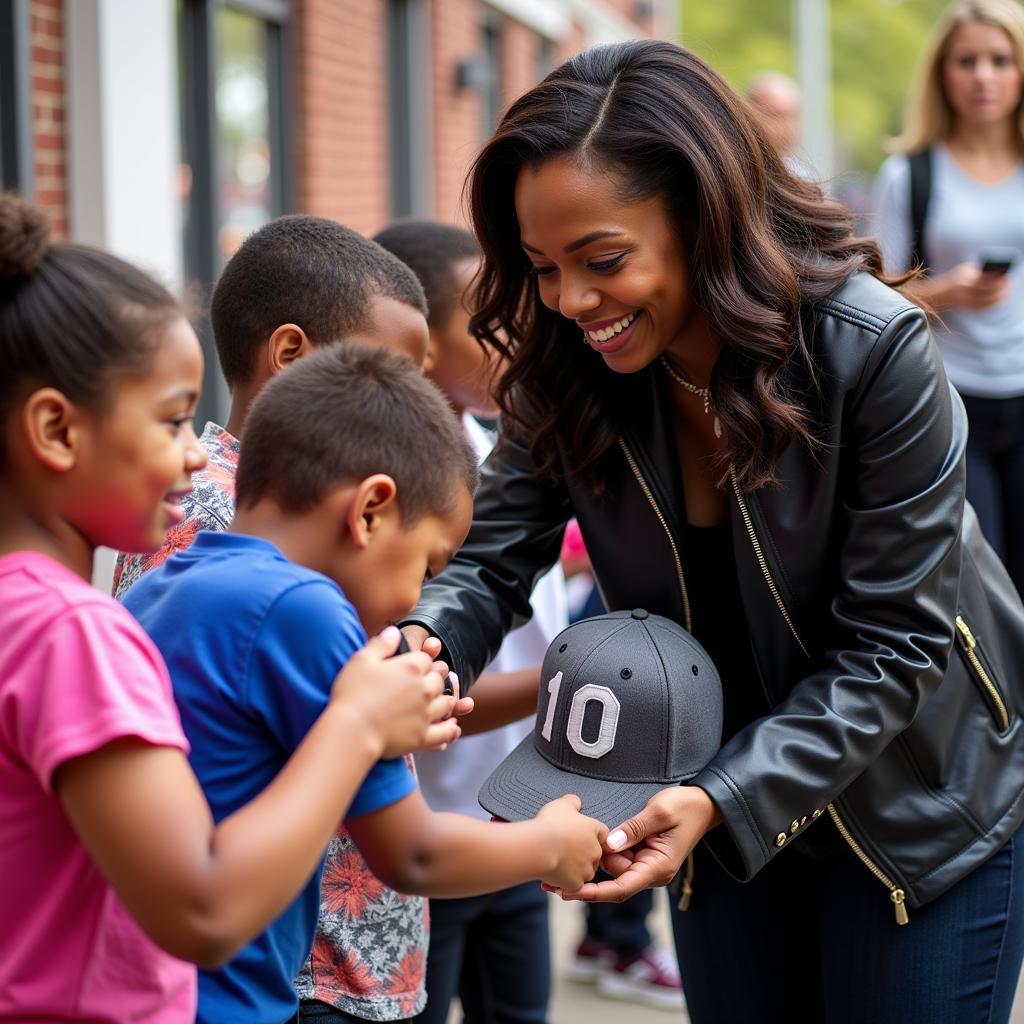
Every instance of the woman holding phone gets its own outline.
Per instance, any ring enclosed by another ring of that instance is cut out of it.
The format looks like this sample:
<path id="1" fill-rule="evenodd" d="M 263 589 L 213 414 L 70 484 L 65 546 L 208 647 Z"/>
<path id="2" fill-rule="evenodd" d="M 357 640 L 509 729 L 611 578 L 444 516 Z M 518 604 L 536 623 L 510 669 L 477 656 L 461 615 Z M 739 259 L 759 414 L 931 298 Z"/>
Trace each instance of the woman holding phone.
<path id="1" fill-rule="evenodd" d="M 967 496 L 979 514 L 984 533 L 1003 559 L 1018 589 L 1024 594 L 1024 537 L 1016 527 L 1024 503 L 1024 110 L 1022 104 L 1024 53 L 1024 9 L 1014 0 L 956 0 L 936 25 L 919 67 L 903 133 L 891 145 L 896 152 L 880 169 L 874 192 L 874 227 L 890 274 L 923 262 L 925 274 L 905 287 L 906 292 L 938 313 L 935 334 L 950 378 L 963 397 L 971 427 L 967 450 Z"/>

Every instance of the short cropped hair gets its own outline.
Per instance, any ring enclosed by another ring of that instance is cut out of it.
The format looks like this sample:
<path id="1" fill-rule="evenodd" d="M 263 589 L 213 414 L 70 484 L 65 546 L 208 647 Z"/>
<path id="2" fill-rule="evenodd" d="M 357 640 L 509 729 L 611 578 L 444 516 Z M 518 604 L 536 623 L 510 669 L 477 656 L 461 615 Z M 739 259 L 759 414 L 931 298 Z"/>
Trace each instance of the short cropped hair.
<path id="1" fill-rule="evenodd" d="M 402 523 L 413 524 L 428 515 L 446 515 L 454 509 L 458 483 L 474 492 L 478 479 L 477 458 L 441 392 L 407 358 L 381 347 L 348 340 L 309 355 L 269 382 L 258 395 L 249 414 L 235 482 L 238 507 L 247 508 L 268 497 L 288 512 L 302 513 L 311 509 L 337 486 L 383 472 L 395 480 Z"/>
<path id="2" fill-rule="evenodd" d="M 456 303 L 461 300 L 460 289 L 455 277 L 455 268 L 459 263 L 481 257 L 480 248 L 473 234 L 465 229 L 437 221 L 411 219 L 398 221 L 377 233 L 373 239 L 411 268 L 423 286 L 429 307 L 428 324 L 437 330 L 448 322 Z"/>
<path id="3" fill-rule="evenodd" d="M 220 366 L 229 387 L 251 378 L 256 353 L 280 324 L 293 323 L 301 327 L 314 345 L 326 345 L 360 332 L 367 326 L 372 298 L 381 295 L 399 300 L 427 315 L 428 308 L 422 286 L 407 266 L 376 243 L 353 230 L 329 219 L 304 215 L 288 215 L 273 220 L 248 237 L 226 265 L 211 297 L 211 320 Z"/>

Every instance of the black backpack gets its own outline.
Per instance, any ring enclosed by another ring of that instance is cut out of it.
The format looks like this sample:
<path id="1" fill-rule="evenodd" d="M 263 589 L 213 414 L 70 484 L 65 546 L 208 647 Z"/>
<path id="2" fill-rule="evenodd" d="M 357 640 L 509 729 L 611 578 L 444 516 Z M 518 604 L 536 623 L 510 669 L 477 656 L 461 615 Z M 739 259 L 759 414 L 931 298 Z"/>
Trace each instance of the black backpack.
<path id="1" fill-rule="evenodd" d="M 932 155 L 930 147 L 910 155 L 908 159 L 910 174 L 910 204 L 912 236 L 909 266 L 914 267 L 927 267 L 923 242 L 923 234 L 930 194 L 932 171 Z"/>

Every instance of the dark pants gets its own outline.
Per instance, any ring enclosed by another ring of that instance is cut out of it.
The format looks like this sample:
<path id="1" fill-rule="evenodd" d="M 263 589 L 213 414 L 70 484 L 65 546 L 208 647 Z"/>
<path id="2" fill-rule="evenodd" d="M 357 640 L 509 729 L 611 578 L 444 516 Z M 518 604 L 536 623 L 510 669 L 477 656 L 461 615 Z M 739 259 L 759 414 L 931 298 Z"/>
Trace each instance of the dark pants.
<path id="1" fill-rule="evenodd" d="M 446 1024 L 451 1003 L 456 995 L 460 998 L 465 1024 L 542 1024 L 546 1023 L 551 982 L 548 898 L 537 883 L 529 883 L 491 895 L 461 899 L 431 899 L 430 904 L 430 940 L 426 976 L 427 1008 L 414 1020 L 422 1024 Z"/>
<path id="2" fill-rule="evenodd" d="M 356 1017 L 340 1009 L 317 1000 L 306 1000 L 301 1003 L 299 1014 L 293 1020 L 298 1024 L 366 1024 L 363 1018 Z M 401 1024 L 401 1022 L 391 1022 L 391 1024 Z"/>
<path id="3" fill-rule="evenodd" d="M 1024 398 L 992 399 L 962 396 L 969 419 L 969 436 L 966 455 L 967 465 L 966 490 L 967 498 L 976 510 L 983 533 L 1004 563 L 1019 592 L 1024 596 L 1024 534 L 1021 527 L 1024 504 Z"/>
<path id="4" fill-rule="evenodd" d="M 626 959 L 634 956 L 651 946 L 651 938 L 646 922 L 653 905 L 653 890 L 644 890 L 622 903 L 586 903 L 586 935 L 594 941 L 602 943 L 612 949 L 617 957 Z"/>
<path id="5" fill-rule="evenodd" d="M 798 840 L 745 884 L 730 878 L 702 846 L 697 851 L 693 898 L 688 912 L 672 911 L 684 991 L 692 1024 L 780 1024 L 797 1020 L 820 1024 L 1003 1024 L 1009 1017 L 1024 953 L 1024 835 L 1016 835 L 988 861 L 931 904 L 909 912 L 909 924 L 897 926 L 888 893 L 835 834 L 834 852 L 816 858 L 801 853 Z M 834 830 L 826 818 L 807 832 L 806 840 L 821 828 Z"/>

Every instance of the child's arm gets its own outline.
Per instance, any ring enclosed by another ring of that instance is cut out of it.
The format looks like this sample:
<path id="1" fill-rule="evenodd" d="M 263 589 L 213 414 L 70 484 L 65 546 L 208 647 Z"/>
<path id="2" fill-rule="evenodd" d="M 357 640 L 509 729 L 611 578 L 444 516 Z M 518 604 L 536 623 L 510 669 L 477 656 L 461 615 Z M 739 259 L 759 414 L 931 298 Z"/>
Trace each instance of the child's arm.
<path id="1" fill-rule="evenodd" d="M 376 760 L 449 740 L 458 728 L 453 721 L 430 725 L 450 710 L 451 698 L 443 697 L 441 668 L 431 668 L 429 655 L 419 653 L 390 659 L 399 638 L 389 630 L 352 657 L 334 684 L 331 701 L 277 777 L 258 797 L 215 826 L 198 783 L 181 751 L 123 739 L 63 764 L 54 775 L 54 786 L 79 837 L 120 898 L 154 941 L 175 955 L 208 967 L 222 963 L 284 910 L 308 880 L 340 820 Z"/>
<path id="2" fill-rule="evenodd" d="M 418 790 L 385 809 L 346 820 L 346 827 L 373 872 L 392 889 L 437 898 L 466 897 L 499 890 L 536 879 L 570 892 L 596 873 L 607 829 L 603 824 L 579 813 L 579 797 L 567 795 L 546 805 L 532 821 L 516 823 L 487 823 L 463 815 L 432 812 Z"/>
<path id="3" fill-rule="evenodd" d="M 490 673 L 482 675 L 473 686 L 472 693 L 474 707 L 472 712 L 459 720 L 464 735 L 482 733 L 520 720 L 536 712 L 541 665 L 503 673 Z"/>

